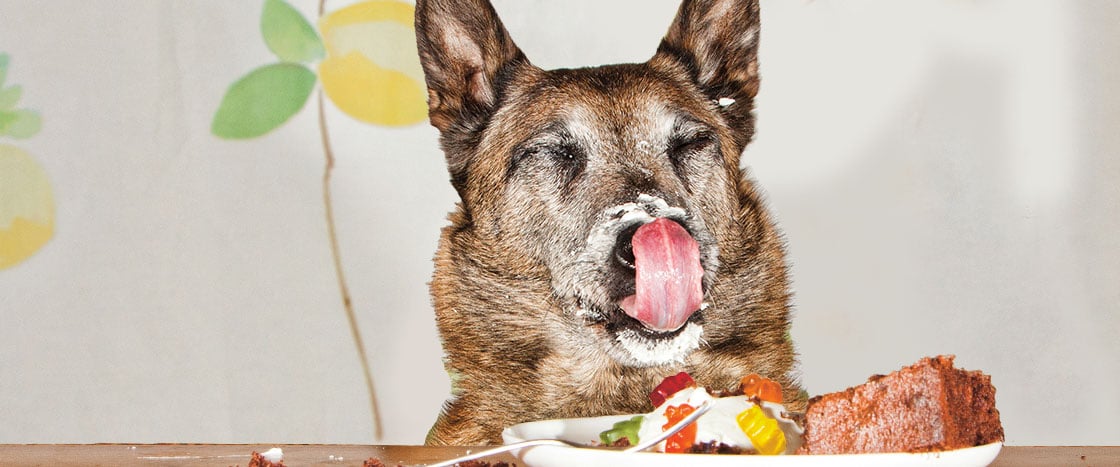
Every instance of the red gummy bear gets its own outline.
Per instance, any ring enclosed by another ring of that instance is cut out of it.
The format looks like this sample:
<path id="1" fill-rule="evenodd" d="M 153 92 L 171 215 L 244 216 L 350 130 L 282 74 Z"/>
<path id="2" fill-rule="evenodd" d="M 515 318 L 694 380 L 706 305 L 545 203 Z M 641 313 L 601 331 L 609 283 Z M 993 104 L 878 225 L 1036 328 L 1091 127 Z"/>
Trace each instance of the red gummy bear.
<path id="1" fill-rule="evenodd" d="M 692 379 L 690 375 L 683 371 L 675 375 L 667 377 L 648 395 L 655 408 L 663 404 L 667 399 L 679 391 L 687 388 L 696 386 L 696 382 Z"/>

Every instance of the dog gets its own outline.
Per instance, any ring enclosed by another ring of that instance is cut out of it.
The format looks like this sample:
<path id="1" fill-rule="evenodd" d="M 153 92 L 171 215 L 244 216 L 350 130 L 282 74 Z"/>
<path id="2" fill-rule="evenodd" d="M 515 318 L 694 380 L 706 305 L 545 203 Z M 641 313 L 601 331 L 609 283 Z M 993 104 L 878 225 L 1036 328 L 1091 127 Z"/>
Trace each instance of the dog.
<path id="1" fill-rule="evenodd" d="M 649 62 L 574 69 L 543 70 L 533 65 L 515 44 L 487 0 L 417 0 L 416 9 L 417 42 L 428 90 L 430 123 L 438 129 L 452 184 L 460 199 L 440 237 L 430 289 L 453 392 L 425 440 L 428 444 L 473 445 L 500 443 L 502 428 L 533 420 L 648 412 L 648 392 L 667 376 L 686 370 L 702 386 L 730 389 L 751 372 L 779 381 L 789 409 L 803 409 L 806 398 L 798 379 L 795 349 L 789 335 L 791 306 L 784 241 L 755 184 L 740 166 L 740 157 L 754 133 L 753 103 L 758 91 L 759 6 L 756 0 L 684 0 L 664 39 Z"/>

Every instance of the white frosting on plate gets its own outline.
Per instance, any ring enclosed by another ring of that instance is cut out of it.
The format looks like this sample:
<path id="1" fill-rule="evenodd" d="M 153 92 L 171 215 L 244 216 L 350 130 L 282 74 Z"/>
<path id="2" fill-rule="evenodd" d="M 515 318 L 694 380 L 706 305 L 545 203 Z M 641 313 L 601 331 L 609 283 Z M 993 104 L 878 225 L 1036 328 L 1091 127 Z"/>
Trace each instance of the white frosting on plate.
<path id="1" fill-rule="evenodd" d="M 281 448 L 274 447 L 264 452 L 260 453 L 261 456 L 270 462 L 274 463 L 278 463 L 282 462 L 283 458 L 283 452 Z"/>

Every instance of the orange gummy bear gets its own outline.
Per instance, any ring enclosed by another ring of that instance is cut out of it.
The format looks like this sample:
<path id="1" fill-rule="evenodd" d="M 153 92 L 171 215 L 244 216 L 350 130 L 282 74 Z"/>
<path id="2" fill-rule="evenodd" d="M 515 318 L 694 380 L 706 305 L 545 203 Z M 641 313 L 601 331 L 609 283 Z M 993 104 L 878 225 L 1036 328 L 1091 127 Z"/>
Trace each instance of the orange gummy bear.
<path id="1" fill-rule="evenodd" d="M 697 430 L 697 425 L 695 421 L 665 440 L 665 453 L 682 453 L 689 452 L 695 442 Z M 668 421 L 661 429 L 666 430 L 674 425 L 693 412 L 695 408 L 687 404 L 682 404 L 678 406 L 670 406 L 666 408 L 665 415 Z"/>
<path id="2" fill-rule="evenodd" d="M 744 394 L 748 397 L 756 397 L 761 400 L 770 402 L 779 403 L 783 403 L 782 390 L 781 385 L 775 381 L 761 376 L 756 373 L 753 373 L 742 378 L 740 386 Z"/>

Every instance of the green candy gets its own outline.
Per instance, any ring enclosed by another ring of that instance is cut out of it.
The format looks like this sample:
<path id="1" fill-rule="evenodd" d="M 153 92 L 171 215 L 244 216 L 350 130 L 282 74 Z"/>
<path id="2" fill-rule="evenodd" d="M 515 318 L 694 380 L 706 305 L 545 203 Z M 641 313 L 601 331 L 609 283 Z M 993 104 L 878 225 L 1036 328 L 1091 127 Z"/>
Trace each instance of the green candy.
<path id="1" fill-rule="evenodd" d="M 641 414 L 628 420 L 621 421 L 614 424 L 611 429 L 601 432 L 600 437 L 601 442 L 605 445 L 612 445 L 624 438 L 628 438 L 630 445 L 634 445 L 640 442 L 638 435 L 644 417 Z"/>

